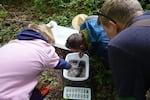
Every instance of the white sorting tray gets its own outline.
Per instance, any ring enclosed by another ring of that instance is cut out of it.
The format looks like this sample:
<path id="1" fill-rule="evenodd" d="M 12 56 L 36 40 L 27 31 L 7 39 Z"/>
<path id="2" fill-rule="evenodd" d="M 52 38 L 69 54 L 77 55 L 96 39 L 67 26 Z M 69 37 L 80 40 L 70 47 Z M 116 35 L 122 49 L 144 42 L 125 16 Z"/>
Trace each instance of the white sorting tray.
<path id="1" fill-rule="evenodd" d="M 65 59 L 65 60 L 69 62 L 71 60 L 80 60 L 85 61 L 85 73 L 84 77 L 74 77 L 68 76 L 68 70 L 64 69 L 63 70 L 63 74 L 64 78 L 65 78 L 72 81 L 83 81 L 88 79 L 89 75 L 89 56 L 86 54 L 85 53 L 81 59 L 78 54 L 79 53 L 69 53 L 69 55 L 68 53 Z"/>
<path id="2" fill-rule="evenodd" d="M 63 97 L 64 99 L 68 99 L 81 100 L 91 100 L 91 89 L 90 88 L 78 87 L 74 87 L 66 86 L 65 88 L 64 86 Z"/>

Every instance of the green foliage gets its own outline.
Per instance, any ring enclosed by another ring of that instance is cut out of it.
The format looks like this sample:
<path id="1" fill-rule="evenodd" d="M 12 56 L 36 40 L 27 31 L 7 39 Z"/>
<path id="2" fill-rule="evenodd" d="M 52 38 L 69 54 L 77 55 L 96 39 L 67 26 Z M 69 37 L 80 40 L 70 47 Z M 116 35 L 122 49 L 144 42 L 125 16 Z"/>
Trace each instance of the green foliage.
<path id="1" fill-rule="evenodd" d="M 88 15 L 93 15 L 94 13 L 95 12 L 100 8 L 104 0 L 97 0 L 99 1 L 91 0 L 33 0 L 35 8 L 35 9 L 39 14 L 39 12 L 43 14 L 44 13 L 46 13 L 50 15 L 50 16 L 46 21 L 54 20 L 60 25 L 66 26 L 70 26 L 71 25 L 71 21 L 74 16 L 80 13 L 84 13 Z"/>
<path id="2" fill-rule="evenodd" d="M 146 6 L 146 10 L 150 10 L 150 4 L 147 4 Z"/>
<path id="3" fill-rule="evenodd" d="M 90 73 L 91 79 L 90 81 L 92 82 L 90 82 L 94 90 L 92 91 L 95 91 L 95 99 L 97 100 L 101 99 L 102 100 L 118 100 L 116 99 L 117 97 L 116 92 L 114 88 L 112 77 L 112 73 L 111 69 L 108 68 L 108 65 L 105 64 L 103 60 L 96 57 L 91 57 L 90 60 Z"/>
<path id="4" fill-rule="evenodd" d="M 39 80 L 41 84 L 42 83 L 47 84 L 51 87 L 58 87 L 56 86 L 60 83 L 57 82 L 57 78 L 59 77 L 53 77 L 50 75 L 55 75 L 56 72 L 53 70 L 49 69 L 47 70 L 46 70 L 42 72 Z M 48 93 L 49 94 L 45 97 L 51 97 L 53 94 L 50 93 L 52 92 Z"/>
<path id="5" fill-rule="evenodd" d="M 9 41 L 10 40 L 15 38 L 17 32 L 20 31 L 20 28 L 16 28 L 18 27 L 14 25 L 10 25 L 9 27 L 5 27 L 4 29 L 1 29 L 0 34 L 0 43 L 4 43 Z M 2 25 L 1 25 L 0 28 L 4 26 Z"/>
<path id="6" fill-rule="evenodd" d="M 7 15 L 7 12 L 3 11 L 0 11 L 0 22 L 2 22 Z"/>
<path id="7" fill-rule="evenodd" d="M 150 0 L 139 0 L 140 2 L 140 3 L 145 10 L 150 10 Z"/>
<path id="8" fill-rule="evenodd" d="M 41 12 L 39 11 L 44 12 L 45 10 L 45 6 L 43 5 L 43 1 L 41 0 L 34 0 L 34 6 L 37 12 Z"/>
<path id="9" fill-rule="evenodd" d="M 1 3 L 0 5 L 0 22 L 2 22 L 7 15 L 7 11 L 6 10 L 2 5 Z"/>

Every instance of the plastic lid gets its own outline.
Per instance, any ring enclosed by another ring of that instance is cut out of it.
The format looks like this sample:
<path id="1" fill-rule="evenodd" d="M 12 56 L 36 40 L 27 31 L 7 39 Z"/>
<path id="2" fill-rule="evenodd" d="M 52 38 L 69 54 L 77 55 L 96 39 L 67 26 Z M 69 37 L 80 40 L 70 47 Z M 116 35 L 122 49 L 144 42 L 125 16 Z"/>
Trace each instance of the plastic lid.
<path id="1" fill-rule="evenodd" d="M 64 86 L 63 97 L 64 99 L 68 99 L 81 100 L 91 100 L 91 89 L 90 88 L 78 87 L 74 87 L 66 86 L 65 88 Z"/>

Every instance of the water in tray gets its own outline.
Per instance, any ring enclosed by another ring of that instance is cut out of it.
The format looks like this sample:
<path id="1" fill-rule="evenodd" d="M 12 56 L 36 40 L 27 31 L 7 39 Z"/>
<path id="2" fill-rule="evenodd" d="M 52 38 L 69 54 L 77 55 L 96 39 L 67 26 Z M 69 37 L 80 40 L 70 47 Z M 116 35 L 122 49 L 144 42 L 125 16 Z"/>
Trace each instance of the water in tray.
<path id="1" fill-rule="evenodd" d="M 68 72 L 68 76 L 73 77 L 85 77 L 85 68 L 86 64 L 85 66 L 85 61 L 81 60 L 69 60 L 69 62 L 74 68 L 75 66 L 74 70 L 71 71 L 70 69 Z"/>

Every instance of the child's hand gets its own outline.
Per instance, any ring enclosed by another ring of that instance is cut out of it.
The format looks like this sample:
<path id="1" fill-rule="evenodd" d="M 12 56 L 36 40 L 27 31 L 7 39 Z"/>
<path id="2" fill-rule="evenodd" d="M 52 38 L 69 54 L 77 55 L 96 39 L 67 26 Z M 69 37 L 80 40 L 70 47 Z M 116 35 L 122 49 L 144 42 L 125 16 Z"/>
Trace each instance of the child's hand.
<path id="1" fill-rule="evenodd" d="M 82 52 L 79 52 L 79 56 L 80 58 L 83 57 L 84 53 L 85 52 L 80 51 Z"/>

